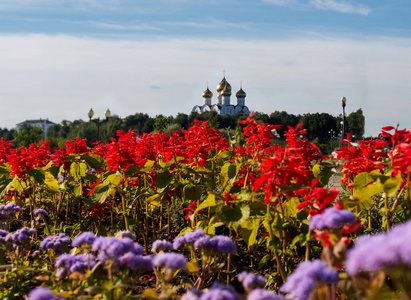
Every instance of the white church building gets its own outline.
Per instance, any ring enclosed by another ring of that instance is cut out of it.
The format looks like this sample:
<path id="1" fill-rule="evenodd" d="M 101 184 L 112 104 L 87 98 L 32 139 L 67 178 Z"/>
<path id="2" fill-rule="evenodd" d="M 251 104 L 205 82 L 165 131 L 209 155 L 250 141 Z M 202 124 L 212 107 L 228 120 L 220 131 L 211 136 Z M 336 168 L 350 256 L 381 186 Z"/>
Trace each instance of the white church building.
<path id="1" fill-rule="evenodd" d="M 207 111 L 213 111 L 217 112 L 220 116 L 229 115 L 233 115 L 243 113 L 249 114 L 250 112 L 247 106 L 245 106 L 245 100 L 246 94 L 243 90 L 240 83 L 240 90 L 236 94 L 237 102 L 236 106 L 230 103 L 231 91 L 231 85 L 229 84 L 224 76 L 220 83 L 217 86 L 217 90 L 218 94 L 217 99 L 218 102 L 216 104 L 212 104 L 212 100 L 213 94 L 209 89 L 207 84 L 207 88 L 202 95 L 205 103 L 201 106 L 197 105 L 193 107 L 192 111 L 200 114 Z"/>

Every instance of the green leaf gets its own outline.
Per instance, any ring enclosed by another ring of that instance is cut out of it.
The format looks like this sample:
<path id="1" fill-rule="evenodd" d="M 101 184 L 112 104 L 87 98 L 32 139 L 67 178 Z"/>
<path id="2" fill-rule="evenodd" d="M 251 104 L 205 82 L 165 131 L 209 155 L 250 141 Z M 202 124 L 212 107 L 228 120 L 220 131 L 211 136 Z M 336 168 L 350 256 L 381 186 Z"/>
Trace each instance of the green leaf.
<path id="1" fill-rule="evenodd" d="M 101 183 L 103 184 L 99 184 L 94 187 L 93 194 L 98 202 L 103 203 L 109 195 L 110 193 L 109 183 Z"/>
<path id="2" fill-rule="evenodd" d="M 189 273 L 195 273 L 199 272 L 201 268 L 200 267 L 196 262 L 188 262 L 186 268 Z"/>
<path id="3" fill-rule="evenodd" d="M 45 172 L 45 177 L 44 184 L 47 189 L 53 192 L 58 192 L 60 191 L 59 186 L 59 184 L 55 177 L 49 172 Z"/>
<path id="4" fill-rule="evenodd" d="M 399 172 L 395 178 L 388 177 L 383 183 L 383 189 L 386 194 L 390 197 L 395 197 L 402 183 L 401 173 L 400 175 Z"/>
<path id="5" fill-rule="evenodd" d="M 0 167 L 0 174 L 10 174 L 12 170 L 11 167 L 12 166 L 7 163 L 3 163 L 5 164 L 1 164 Z"/>
<path id="6" fill-rule="evenodd" d="M 250 208 L 248 204 L 244 203 L 239 203 L 241 204 L 237 204 L 232 208 L 231 206 L 227 205 L 222 206 L 218 211 L 217 214 L 220 218 L 222 222 L 224 222 L 227 226 L 232 228 L 236 230 L 243 223 L 247 220 L 250 214 Z"/>
<path id="7" fill-rule="evenodd" d="M 33 178 L 36 182 L 40 184 L 44 184 L 45 176 L 45 171 L 40 168 L 35 168 L 32 170 L 27 172 L 27 174 Z"/>
<path id="8" fill-rule="evenodd" d="M 11 187 L 10 185 L 13 180 L 14 179 L 10 176 L 5 174 L 1 174 L 0 177 L 0 191 L 1 195 L 6 194 L 10 187 Z"/>
<path id="9" fill-rule="evenodd" d="M 360 204 L 365 201 L 370 202 L 370 198 L 376 194 L 382 191 L 382 187 L 381 183 L 377 182 L 373 183 L 359 189 L 355 189 L 354 193 L 352 197 L 348 202 L 349 206 L 355 206 Z"/>
<path id="10" fill-rule="evenodd" d="M 357 175 L 356 176 L 354 179 L 354 189 L 360 189 L 364 187 L 374 180 L 370 173 L 366 172 L 362 172 Z"/>
<path id="11" fill-rule="evenodd" d="M 77 196 L 82 196 L 83 192 L 82 188 L 82 184 L 80 183 L 74 186 L 74 194 Z"/>
<path id="12" fill-rule="evenodd" d="M 137 167 L 134 165 L 130 165 L 125 172 L 125 175 L 129 176 L 133 176 L 139 171 Z"/>
<path id="13" fill-rule="evenodd" d="M 260 220 L 258 219 L 247 219 L 241 226 L 241 234 L 244 240 L 247 244 L 249 248 L 253 245 L 255 244 L 259 227 L 260 225 Z"/>
<path id="14" fill-rule="evenodd" d="M 92 168 L 96 170 L 101 170 L 102 166 L 104 162 L 104 158 L 101 156 L 96 154 L 92 154 L 92 153 L 90 154 L 85 154 L 81 156 L 88 165 Z"/>
<path id="15" fill-rule="evenodd" d="M 216 157 L 219 158 L 224 159 L 226 159 L 224 160 L 229 159 L 233 157 L 233 152 L 231 151 L 222 151 L 218 153 Z"/>
<path id="16" fill-rule="evenodd" d="M 155 184 L 157 188 L 162 189 L 166 188 L 171 183 L 174 178 L 174 175 L 167 172 L 162 172 L 164 173 L 157 173 L 156 183 Z"/>
<path id="17" fill-rule="evenodd" d="M 24 181 L 23 181 L 19 178 L 15 177 L 11 183 L 10 183 L 13 188 L 17 191 L 20 196 L 21 194 L 26 187 L 27 189 L 27 187 Z"/>
<path id="18" fill-rule="evenodd" d="M 294 217 L 297 215 L 298 211 L 296 207 L 298 206 L 299 202 L 298 198 L 294 197 L 289 201 L 285 202 L 283 209 L 284 211 L 284 215 L 286 218 L 290 217 Z"/>
<path id="19" fill-rule="evenodd" d="M 314 167 L 312 169 L 313 175 L 318 179 L 320 183 L 324 186 L 328 184 L 329 180 L 333 174 L 333 173 L 332 169 L 335 167 L 331 164 L 327 163 L 321 163 L 314 165 Z"/>
<path id="20" fill-rule="evenodd" d="M 184 199 L 189 201 L 200 200 L 202 193 L 202 188 L 201 186 L 185 185 L 183 189 L 183 191 Z"/>
<path id="21" fill-rule="evenodd" d="M 161 206 L 161 202 L 163 195 L 164 194 L 156 194 L 151 196 L 146 199 L 147 203 L 149 204 L 151 209 L 153 210 Z"/>
<path id="22" fill-rule="evenodd" d="M 236 164 L 226 163 L 225 163 L 221 169 L 221 173 L 220 173 L 222 185 L 225 186 L 228 182 L 230 179 L 234 179 L 237 176 L 239 169 Z"/>
<path id="23" fill-rule="evenodd" d="M 195 212 L 196 213 L 202 209 L 208 208 L 209 207 L 213 207 L 217 206 L 216 199 L 216 198 L 215 194 L 209 194 L 206 199 L 206 200 L 201 203 L 198 207 Z"/>
<path id="24" fill-rule="evenodd" d="M 118 172 L 113 174 L 112 174 L 107 177 L 105 181 L 105 182 L 110 184 L 111 188 L 113 186 L 117 187 L 120 186 L 121 182 L 121 181 L 123 178 L 123 177 L 120 172 L 119 174 Z"/>
<path id="25" fill-rule="evenodd" d="M 74 179 L 75 181 L 79 181 L 81 178 L 85 176 L 87 168 L 87 166 L 86 164 L 81 162 L 75 161 L 70 166 L 70 174 Z"/>

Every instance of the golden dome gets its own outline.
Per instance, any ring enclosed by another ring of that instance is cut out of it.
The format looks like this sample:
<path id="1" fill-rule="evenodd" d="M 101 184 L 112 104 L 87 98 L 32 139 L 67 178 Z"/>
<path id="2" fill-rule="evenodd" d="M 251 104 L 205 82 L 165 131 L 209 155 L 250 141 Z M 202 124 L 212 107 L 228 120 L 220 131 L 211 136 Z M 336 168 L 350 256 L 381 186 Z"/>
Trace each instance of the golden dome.
<path id="1" fill-rule="evenodd" d="M 227 83 L 228 85 L 229 86 L 227 86 L 222 90 L 220 94 L 223 96 L 231 96 L 231 85 L 230 87 L 228 83 Z"/>
<path id="2" fill-rule="evenodd" d="M 224 77 L 221 82 L 217 85 L 217 92 L 221 94 L 222 91 L 225 90 L 229 91 L 231 96 L 231 86 L 227 81 L 224 75 Z"/>
<path id="3" fill-rule="evenodd" d="M 213 97 L 213 93 L 209 90 L 208 85 L 207 88 L 203 93 L 203 95 L 202 93 L 203 98 L 211 98 Z"/>
<path id="4" fill-rule="evenodd" d="M 246 94 L 240 86 L 240 90 L 236 93 L 236 97 L 239 98 L 245 98 L 246 96 Z"/>

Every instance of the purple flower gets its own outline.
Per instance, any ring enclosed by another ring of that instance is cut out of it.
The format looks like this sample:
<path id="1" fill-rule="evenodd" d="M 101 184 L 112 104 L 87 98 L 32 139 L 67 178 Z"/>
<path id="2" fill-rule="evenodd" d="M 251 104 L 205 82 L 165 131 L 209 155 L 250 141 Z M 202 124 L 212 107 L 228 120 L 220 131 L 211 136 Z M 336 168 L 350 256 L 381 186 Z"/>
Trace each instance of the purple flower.
<path id="1" fill-rule="evenodd" d="M 234 254 L 237 252 L 237 248 L 235 242 L 230 239 L 229 237 L 221 235 L 215 235 L 211 240 L 215 243 L 214 250 L 215 252 L 220 253 L 227 253 Z"/>
<path id="2" fill-rule="evenodd" d="M 348 274 L 353 275 L 357 274 L 360 270 L 370 271 L 374 272 L 384 268 L 384 269 L 391 270 L 401 266 L 411 266 L 411 221 L 397 226 L 388 233 L 382 233 L 371 236 L 361 236 L 355 243 L 355 247 L 347 252 L 346 269 Z"/>
<path id="3" fill-rule="evenodd" d="M 152 252 L 156 253 L 162 250 L 171 250 L 173 249 L 173 245 L 172 243 L 167 241 L 168 240 L 157 240 L 153 242 L 152 248 Z"/>
<path id="4" fill-rule="evenodd" d="M 40 248 L 45 249 L 52 249 L 54 250 L 56 254 L 60 254 L 64 253 L 63 247 L 64 247 L 70 244 L 70 238 L 64 233 L 59 233 L 58 235 L 50 236 L 46 237 L 40 244 Z"/>
<path id="5" fill-rule="evenodd" d="M 10 233 L 4 230 L 0 229 L 0 236 L 3 237 L 4 237 L 8 234 Z"/>
<path id="6" fill-rule="evenodd" d="M 94 241 L 95 241 L 97 237 L 94 233 L 90 232 L 84 232 L 74 238 L 72 242 L 72 246 L 74 247 L 78 247 L 82 244 L 84 243 L 90 245 L 92 245 Z"/>
<path id="7" fill-rule="evenodd" d="M 36 250 L 32 252 L 34 253 L 31 254 L 32 257 L 36 257 L 40 255 L 40 250 Z"/>
<path id="8" fill-rule="evenodd" d="M 191 232 L 187 232 L 181 236 L 175 238 L 173 243 L 173 247 L 175 251 L 176 250 L 179 249 L 182 244 L 187 243 L 192 244 L 200 238 L 208 235 L 201 229 L 199 228 Z"/>
<path id="9" fill-rule="evenodd" d="M 29 236 L 30 236 L 34 235 L 35 231 L 34 229 L 26 227 L 22 227 L 24 228 L 19 229 L 13 233 L 9 233 L 4 237 L 4 241 L 7 242 L 12 242 L 14 247 L 14 248 L 18 248 L 21 245 L 29 241 Z"/>
<path id="10" fill-rule="evenodd" d="M 176 253 L 161 253 L 156 255 L 155 255 L 152 262 L 155 267 L 165 267 L 173 271 L 180 269 L 185 269 L 187 264 L 187 260 L 186 259 L 183 255 Z"/>
<path id="11" fill-rule="evenodd" d="M 207 292 L 201 295 L 200 300 L 241 300 L 241 295 L 237 293 L 233 287 L 232 286 L 228 286 L 219 282 L 214 282 L 213 284 Z"/>
<path id="12" fill-rule="evenodd" d="M 245 290 L 250 290 L 258 288 L 263 288 L 265 285 L 265 280 L 264 276 L 250 272 L 249 272 L 244 271 L 239 274 L 238 275 L 238 279 L 242 284 Z"/>
<path id="13" fill-rule="evenodd" d="M 325 209 L 324 213 L 316 215 L 311 218 L 309 226 L 311 230 L 316 229 L 322 230 L 324 228 L 337 228 L 341 227 L 344 223 L 355 223 L 357 220 L 356 216 L 352 212 L 348 210 L 340 210 L 331 206 L 330 208 Z"/>
<path id="14" fill-rule="evenodd" d="M 6 220 L 11 217 L 14 217 L 17 212 L 21 212 L 22 211 L 21 207 L 17 205 L 14 202 L 10 202 L 5 205 L 3 204 L 0 205 L 0 220 Z"/>
<path id="15" fill-rule="evenodd" d="M 70 275 L 74 272 L 83 272 L 88 269 L 92 269 L 96 264 L 96 259 L 94 255 L 90 254 L 80 254 L 76 255 L 66 254 L 62 254 L 57 258 L 55 263 L 55 267 L 59 268 L 57 274 L 58 277 L 62 277 L 66 274 Z"/>
<path id="16" fill-rule="evenodd" d="M 209 236 L 205 236 L 200 238 L 194 243 L 194 248 L 197 249 L 213 249 L 217 246 L 217 242 Z"/>
<path id="17" fill-rule="evenodd" d="M 136 255 L 130 252 L 129 252 L 118 258 L 118 263 L 121 269 L 122 268 L 128 268 L 132 270 L 150 270 L 153 268 L 152 261 L 152 257 L 148 256 Z"/>
<path id="18" fill-rule="evenodd" d="M 28 300 L 53 300 L 62 299 L 64 298 L 56 297 L 55 297 L 53 292 L 49 289 L 44 287 L 38 287 L 34 289 L 28 294 Z"/>
<path id="19" fill-rule="evenodd" d="M 287 278 L 285 283 L 281 286 L 280 291 L 288 293 L 289 298 L 297 300 L 305 300 L 309 298 L 315 287 L 316 281 L 320 281 L 328 284 L 335 283 L 339 281 L 339 277 L 338 272 L 334 269 L 330 268 L 324 261 L 320 260 L 316 260 L 312 261 L 305 261 L 299 264 L 296 270 L 291 274 Z"/>
<path id="20" fill-rule="evenodd" d="M 264 289 L 255 289 L 248 294 L 247 299 L 248 300 L 284 300 L 284 297 L 281 295 L 276 294 L 272 291 L 271 291 Z"/>
<path id="21" fill-rule="evenodd" d="M 32 213 L 36 215 L 37 214 L 41 214 L 45 216 L 48 216 L 49 215 L 47 211 L 43 209 L 40 208 L 36 210 Z"/>
<path id="22" fill-rule="evenodd" d="M 128 238 L 117 238 L 110 236 L 112 237 L 97 237 L 92 246 L 92 251 L 98 251 L 98 259 L 103 262 L 107 262 L 113 260 L 113 267 L 117 267 L 117 259 L 125 254 L 129 252 L 135 255 L 144 255 L 144 248 L 140 245 L 134 242 Z"/>

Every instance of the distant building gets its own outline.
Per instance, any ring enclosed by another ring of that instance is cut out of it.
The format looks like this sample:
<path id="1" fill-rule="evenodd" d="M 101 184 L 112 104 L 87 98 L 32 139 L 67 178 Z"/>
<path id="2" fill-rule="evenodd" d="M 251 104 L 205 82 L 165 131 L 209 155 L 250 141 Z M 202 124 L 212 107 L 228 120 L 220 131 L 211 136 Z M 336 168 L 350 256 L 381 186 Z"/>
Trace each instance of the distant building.
<path id="1" fill-rule="evenodd" d="M 230 102 L 231 92 L 231 85 L 229 84 L 224 76 L 221 82 L 217 85 L 217 89 L 218 95 L 217 97 L 218 103 L 212 105 L 212 101 L 213 93 L 209 89 L 207 84 L 207 88 L 202 95 L 204 99 L 204 105 L 201 106 L 197 105 L 193 107 L 192 112 L 196 112 L 200 114 L 207 111 L 213 111 L 217 112 L 220 116 L 229 115 L 233 115 L 241 113 L 249 114 L 250 112 L 247 106 L 245 106 L 245 100 L 246 94 L 243 90 L 240 83 L 240 90 L 236 94 L 237 100 L 237 104 L 233 106 Z"/>
<path id="2" fill-rule="evenodd" d="M 42 118 L 35 120 L 27 120 L 16 125 L 16 130 L 19 131 L 23 125 L 26 125 L 34 127 L 41 128 L 42 130 L 44 140 L 46 137 L 47 132 L 48 128 L 56 124 L 46 119 L 40 119 Z"/>

